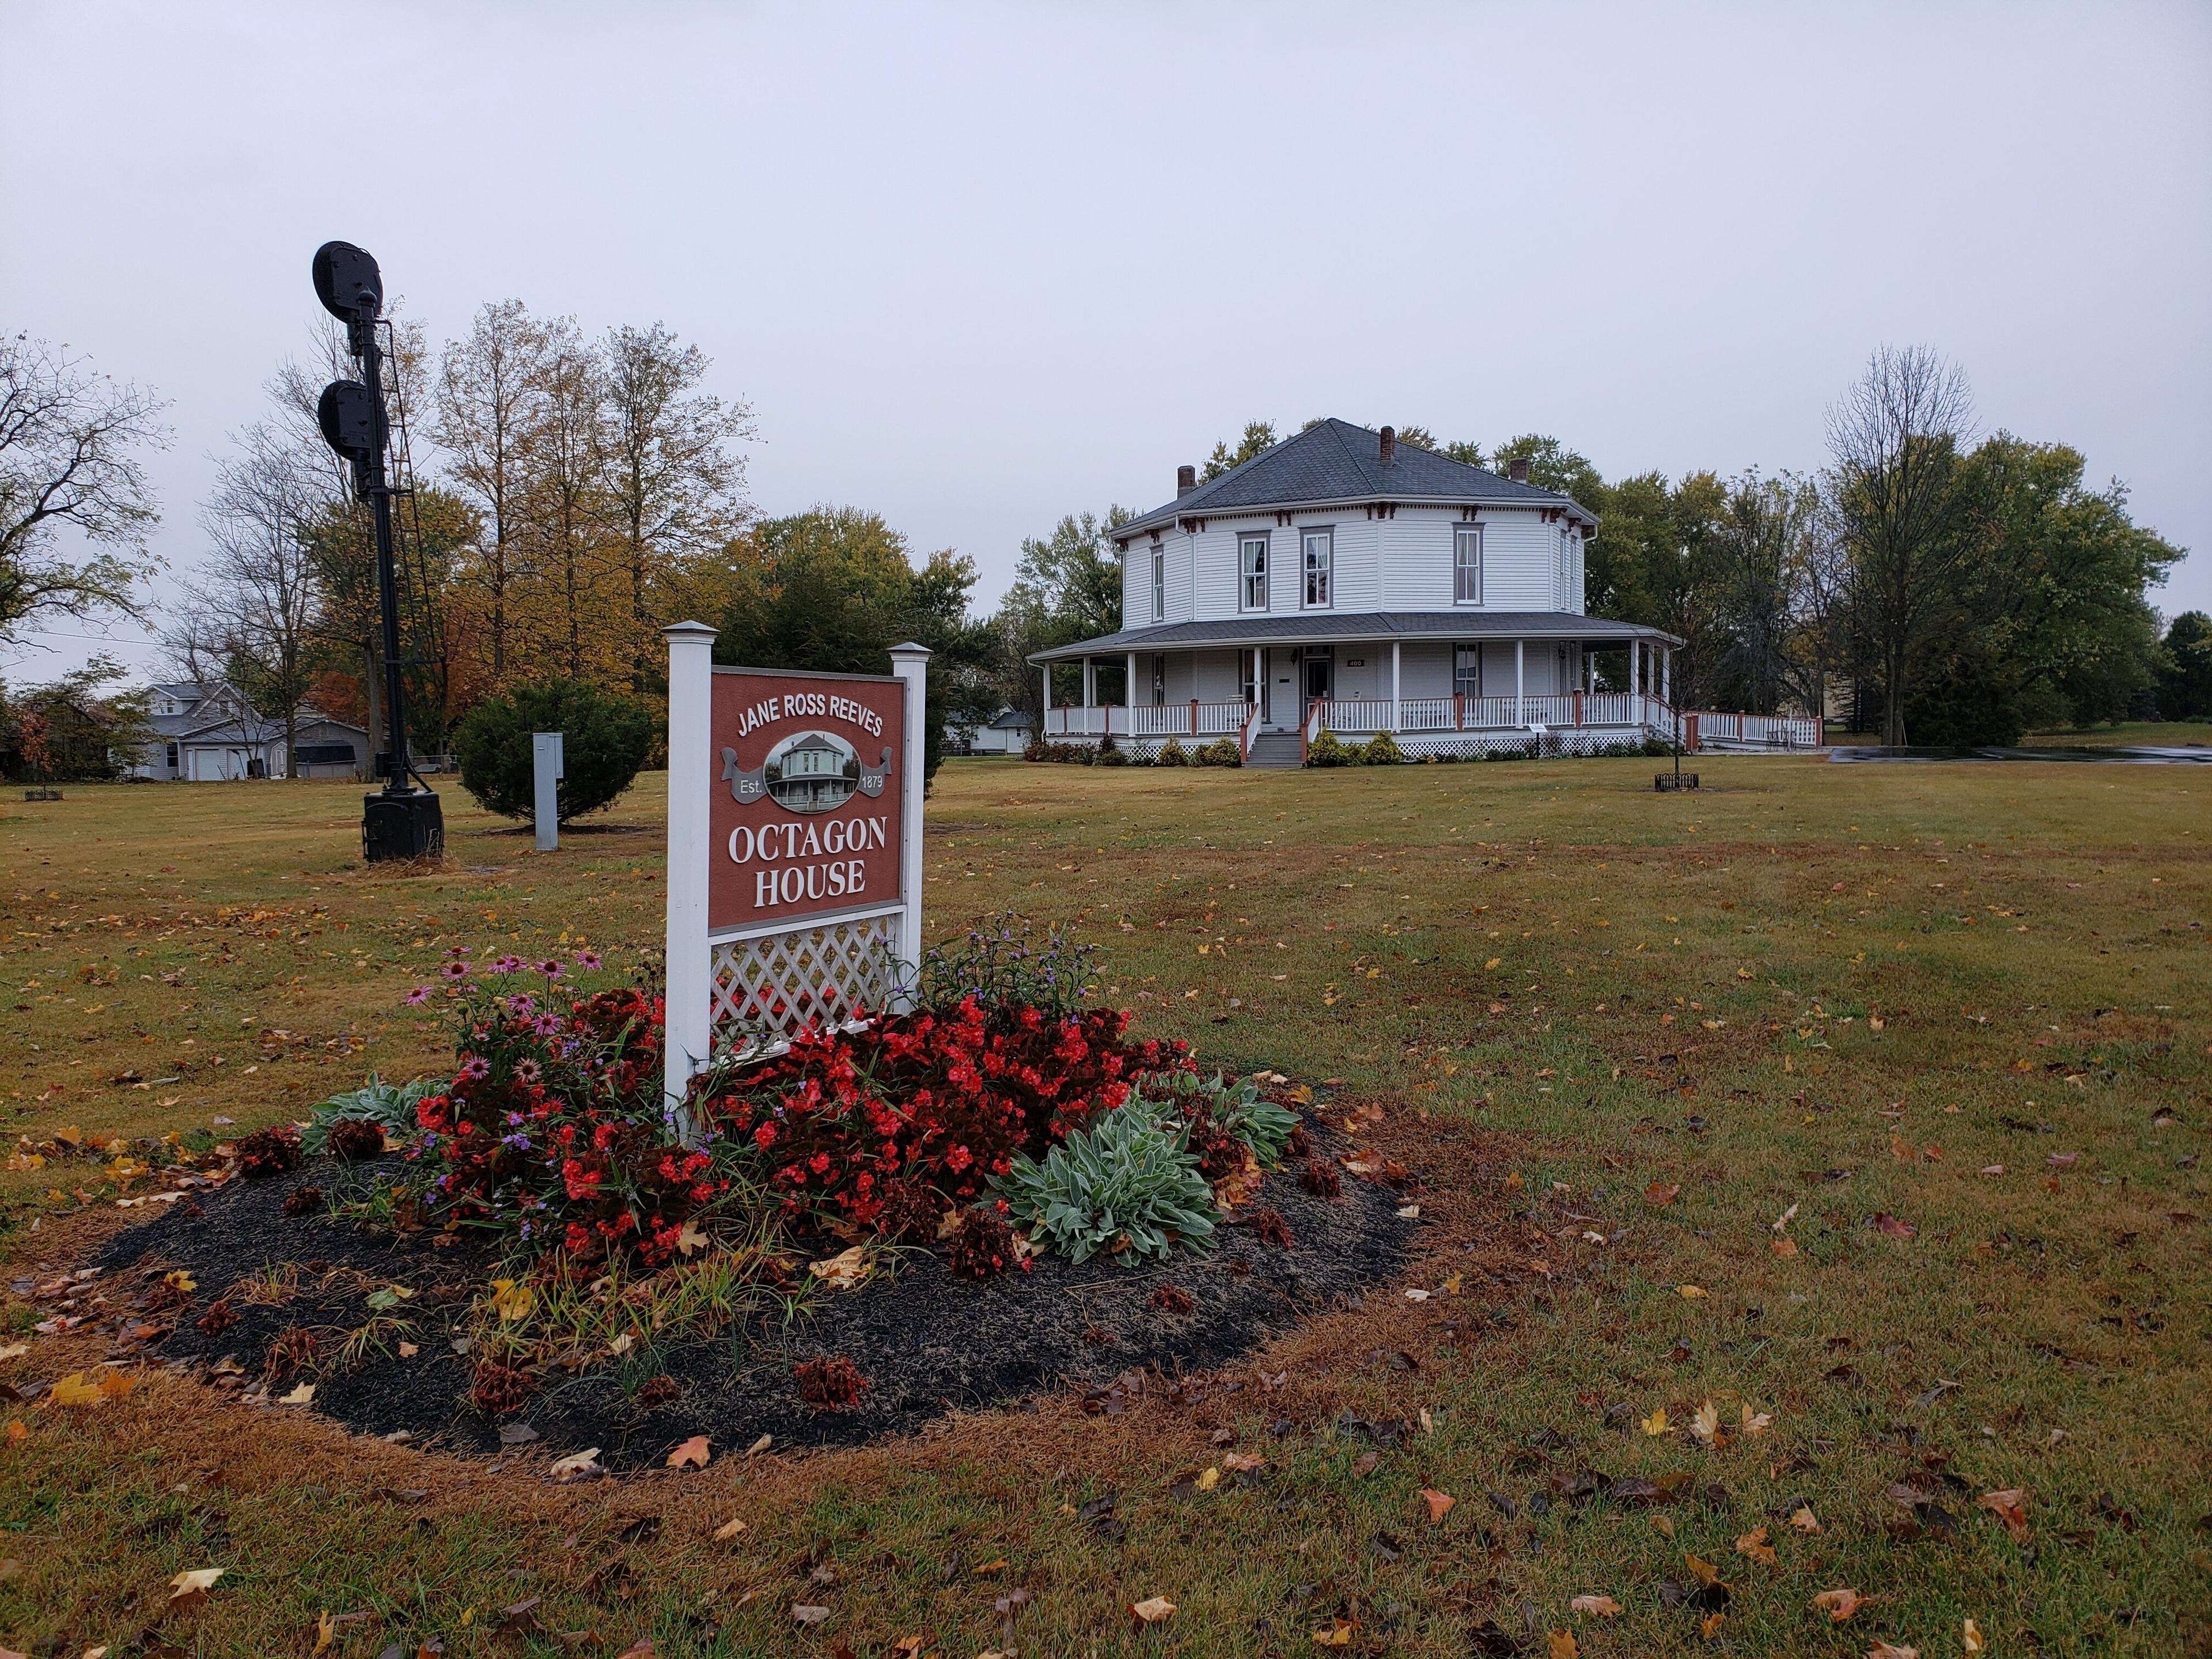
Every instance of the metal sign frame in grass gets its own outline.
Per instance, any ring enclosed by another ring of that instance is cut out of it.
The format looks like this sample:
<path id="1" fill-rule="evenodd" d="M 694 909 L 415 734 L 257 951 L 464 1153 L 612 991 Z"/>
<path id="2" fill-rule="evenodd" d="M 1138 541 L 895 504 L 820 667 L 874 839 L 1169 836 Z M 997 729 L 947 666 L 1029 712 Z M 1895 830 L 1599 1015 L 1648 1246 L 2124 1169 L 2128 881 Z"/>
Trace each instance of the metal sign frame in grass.
<path id="1" fill-rule="evenodd" d="M 690 621 L 665 629 L 670 652 L 664 1107 L 671 1128 L 688 1142 L 698 1138 L 688 1103 L 693 1077 L 711 1066 L 774 1052 L 805 1025 L 847 1026 L 865 1015 L 908 1005 L 921 951 L 922 757 L 928 649 L 913 643 L 893 647 L 891 676 L 869 677 L 714 666 L 712 628 Z"/>

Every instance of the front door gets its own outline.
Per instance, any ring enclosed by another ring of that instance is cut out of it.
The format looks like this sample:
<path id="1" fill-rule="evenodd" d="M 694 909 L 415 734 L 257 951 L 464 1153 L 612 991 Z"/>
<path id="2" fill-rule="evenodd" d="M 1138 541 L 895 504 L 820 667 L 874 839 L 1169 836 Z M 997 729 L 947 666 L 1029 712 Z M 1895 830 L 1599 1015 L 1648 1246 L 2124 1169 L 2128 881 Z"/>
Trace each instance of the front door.
<path id="1" fill-rule="evenodd" d="M 1300 712 L 1302 715 L 1316 699 L 1328 701 L 1333 697 L 1333 656 L 1328 647 L 1309 647 L 1304 650 L 1304 695 Z"/>

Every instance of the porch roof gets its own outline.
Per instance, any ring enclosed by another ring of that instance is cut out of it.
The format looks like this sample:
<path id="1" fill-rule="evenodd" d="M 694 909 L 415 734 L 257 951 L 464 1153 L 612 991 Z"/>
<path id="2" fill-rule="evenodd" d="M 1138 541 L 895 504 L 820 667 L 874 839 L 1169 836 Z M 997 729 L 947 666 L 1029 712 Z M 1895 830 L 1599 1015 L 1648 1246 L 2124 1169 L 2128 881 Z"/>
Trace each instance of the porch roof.
<path id="1" fill-rule="evenodd" d="M 1153 650 L 1332 643 L 1347 641 L 1467 641 L 1513 639 L 1575 641 L 1615 647 L 1638 641 L 1679 647 L 1683 641 L 1661 630 L 1635 624 L 1562 612 L 1442 611 L 1362 612 L 1304 611 L 1291 614 L 1255 614 L 1218 620 L 1153 624 L 1031 653 L 1028 661 L 1043 663 Z"/>

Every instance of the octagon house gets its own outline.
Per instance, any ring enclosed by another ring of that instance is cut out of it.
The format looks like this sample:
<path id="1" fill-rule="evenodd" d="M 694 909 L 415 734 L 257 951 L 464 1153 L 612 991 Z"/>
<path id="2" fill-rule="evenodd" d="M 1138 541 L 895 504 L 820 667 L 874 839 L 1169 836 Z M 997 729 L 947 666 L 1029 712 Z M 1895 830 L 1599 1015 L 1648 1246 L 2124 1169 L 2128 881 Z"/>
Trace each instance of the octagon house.
<path id="1" fill-rule="evenodd" d="M 1534 745 L 1547 751 L 1601 750 L 1668 732 L 1672 635 L 1583 614 L 1584 549 L 1597 520 L 1571 497 L 1528 483 L 1524 462 L 1504 477 L 1395 440 L 1394 432 L 1326 419 L 1203 485 L 1182 466 L 1175 500 L 1114 528 L 1122 560 L 1123 629 L 1031 656 L 1043 678 L 1043 739 L 1156 749 L 1172 736 L 1186 745 L 1230 737 L 1251 764 L 1294 765 L 1322 729 L 1351 738 L 1389 732 L 1408 757 Z"/>

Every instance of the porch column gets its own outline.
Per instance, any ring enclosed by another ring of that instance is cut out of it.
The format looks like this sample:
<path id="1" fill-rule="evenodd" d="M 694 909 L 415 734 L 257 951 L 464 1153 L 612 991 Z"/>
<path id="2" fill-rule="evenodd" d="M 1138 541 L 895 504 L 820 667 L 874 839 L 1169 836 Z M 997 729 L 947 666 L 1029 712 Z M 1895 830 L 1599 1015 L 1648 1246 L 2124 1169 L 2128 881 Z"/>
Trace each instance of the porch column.
<path id="1" fill-rule="evenodd" d="M 1672 704 L 1671 686 L 1671 647 L 1663 647 L 1661 655 L 1660 690 L 1661 700 L 1671 708 Z"/>
<path id="2" fill-rule="evenodd" d="M 1515 642 L 1516 653 L 1516 727 L 1525 727 L 1525 641 L 1517 639 Z"/>
<path id="3" fill-rule="evenodd" d="M 1643 689 L 1640 678 L 1641 666 L 1641 653 L 1640 640 L 1632 638 L 1629 647 L 1628 676 L 1627 690 L 1632 696 L 1640 695 Z"/>
<path id="4" fill-rule="evenodd" d="M 1401 727 L 1401 642 L 1395 638 L 1392 642 L 1391 666 L 1392 670 L 1390 712 L 1391 731 L 1395 734 Z"/>
<path id="5" fill-rule="evenodd" d="M 1096 705 L 1096 660 L 1087 655 L 1082 659 L 1082 687 L 1083 706 L 1087 709 Z"/>
<path id="6" fill-rule="evenodd" d="M 1041 665 L 1042 687 L 1039 737 L 1042 738 L 1048 735 L 1049 728 L 1049 714 L 1052 706 L 1052 664 L 1048 661 Z"/>
<path id="7" fill-rule="evenodd" d="M 1137 703 L 1138 686 L 1137 653 L 1132 650 L 1127 655 L 1125 703 L 1133 709 Z M 1133 714 L 1130 731 L 1133 734 Z"/>

